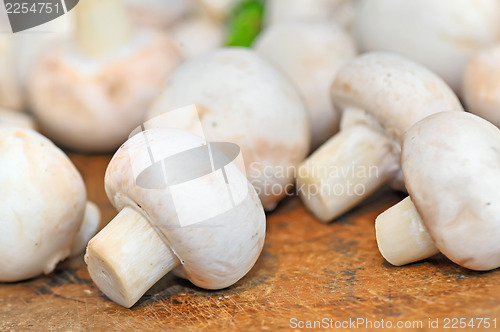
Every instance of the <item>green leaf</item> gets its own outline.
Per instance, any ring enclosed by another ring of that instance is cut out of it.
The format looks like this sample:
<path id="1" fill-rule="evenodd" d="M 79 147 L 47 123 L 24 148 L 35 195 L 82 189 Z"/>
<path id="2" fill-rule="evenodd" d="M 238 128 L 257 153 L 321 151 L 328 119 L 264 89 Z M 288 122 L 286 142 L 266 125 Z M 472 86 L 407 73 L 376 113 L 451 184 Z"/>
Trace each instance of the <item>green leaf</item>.
<path id="1" fill-rule="evenodd" d="M 231 15 L 229 21 L 229 29 L 228 38 L 226 44 L 228 46 L 238 46 L 249 47 L 260 32 L 262 28 L 262 24 L 264 11 L 264 4 L 262 0 L 243 0 L 236 6 Z"/>

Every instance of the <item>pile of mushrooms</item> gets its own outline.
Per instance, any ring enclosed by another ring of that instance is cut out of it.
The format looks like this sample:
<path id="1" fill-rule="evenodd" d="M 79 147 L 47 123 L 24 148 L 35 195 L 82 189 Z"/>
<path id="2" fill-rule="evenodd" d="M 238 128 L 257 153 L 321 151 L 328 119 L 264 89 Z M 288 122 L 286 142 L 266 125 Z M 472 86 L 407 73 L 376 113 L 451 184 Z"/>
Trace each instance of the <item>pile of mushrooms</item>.
<path id="1" fill-rule="evenodd" d="M 110 151 L 125 141 L 130 131 L 143 121 L 148 108 L 159 93 L 164 80 L 180 60 L 179 53 L 172 40 L 165 36 L 145 31 L 136 33 L 130 23 L 123 3 L 119 0 L 85 0 L 76 7 L 76 25 L 74 42 L 60 44 L 43 55 L 33 71 L 29 84 L 29 89 L 32 108 L 44 133 L 58 144 L 77 150 L 88 151 Z"/>
<path id="2" fill-rule="evenodd" d="M 463 112 L 442 112 L 423 119 L 410 128 L 404 136 L 402 146 L 401 163 L 406 187 L 410 196 L 377 217 L 376 224 L 376 234 L 379 249 L 385 259 L 395 265 L 403 265 L 429 257 L 440 251 L 457 264 L 473 270 L 488 270 L 500 267 L 500 205 L 496 199 L 500 182 L 499 162 L 500 130 L 487 121 L 472 114 Z"/>
<path id="3" fill-rule="evenodd" d="M 384 184 L 409 193 L 408 197 L 377 217 L 376 234 L 379 251 L 388 262 L 398 266 L 424 259 L 440 252 L 461 266 L 480 271 L 500 267 L 500 207 L 494 199 L 500 183 L 499 162 L 500 130 L 484 119 L 464 111 L 455 93 L 461 90 L 468 109 L 500 127 L 500 83 L 500 46 L 482 48 L 500 41 L 500 3 L 496 0 L 268 0 L 264 30 L 251 48 L 218 48 L 226 37 L 225 23 L 238 0 L 84 0 L 74 9 L 74 32 L 64 20 L 60 36 L 72 31 L 74 37 L 56 43 L 40 52 L 47 41 L 31 37 L 0 36 L 0 253 L 0 282 L 19 281 L 52 272 L 59 261 L 82 252 L 92 280 L 109 299 L 129 309 L 157 282 L 170 271 L 204 289 L 222 289 L 240 281 L 255 264 L 263 247 L 266 227 L 265 210 L 273 210 L 281 199 L 295 188 L 307 209 L 322 222 L 332 221 L 356 206 Z M 98 206 L 86 200 L 85 182 L 67 156 L 48 139 L 61 146 L 83 152 L 108 152 L 118 148 L 105 173 L 105 192 L 118 213 L 96 236 L 101 221 Z M 24 88 L 29 94 L 29 105 L 44 136 L 35 132 L 35 122 L 29 116 L 11 111 L 26 107 Z M 356 57 L 357 46 L 348 33 L 352 31 L 361 51 L 369 52 Z M 33 52 L 25 51 L 37 39 Z"/>
<path id="4" fill-rule="evenodd" d="M 153 126 L 131 137 L 115 154 L 108 167 L 105 177 L 106 192 L 113 206 L 120 212 L 108 225 L 89 242 L 85 258 L 90 275 L 101 291 L 115 302 L 127 308 L 132 306 L 150 287 L 171 270 L 200 287 L 210 289 L 220 289 L 230 286 L 244 276 L 255 263 L 262 249 L 265 235 L 265 214 L 256 192 L 233 161 L 240 153 L 239 148 L 233 143 L 211 143 L 199 136 L 183 130 Z"/>
<path id="5" fill-rule="evenodd" d="M 32 130 L 10 125 L 0 125 L 0 195 L 2 203 L 0 207 L 0 251 L 2 255 L 0 262 L 0 281 L 18 281 L 34 277 L 42 273 L 48 274 L 53 271 L 57 263 L 66 258 L 71 254 L 78 254 L 83 251 L 88 241 L 96 232 L 99 226 L 100 216 L 98 208 L 92 203 L 86 201 L 86 193 L 83 181 L 77 170 L 64 153 L 46 138 Z"/>
<path id="6" fill-rule="evenodd" d="M 333 220 L 359 203 L 385 183 L 391 183 L 395 188 L 404 189 L 399 162 L 401 137 L 413 124 L 429 115 L 446 110 L 463 110 L 459 100 L 442 79 L 422 66 L 396 55 L 385 53 L 368 53 L 355 58 L 339 70 L 331 88 L 332 99 L 337 107 L 342 111 L 342 120 L 339 133 L 328 140 L 303 162 L 297 172 L 297 183 L 299 195 L 306 206 L 320 221 L 327 222 Z"/>

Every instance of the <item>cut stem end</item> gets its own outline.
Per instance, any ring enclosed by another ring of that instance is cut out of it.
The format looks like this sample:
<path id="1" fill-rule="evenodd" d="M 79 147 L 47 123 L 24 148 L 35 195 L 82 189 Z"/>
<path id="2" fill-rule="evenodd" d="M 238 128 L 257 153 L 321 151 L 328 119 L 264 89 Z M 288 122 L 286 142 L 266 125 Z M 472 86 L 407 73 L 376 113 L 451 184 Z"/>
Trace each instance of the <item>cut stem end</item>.
<path id="1" fill-rule="evenodd" d="M 89 242 L 85 258 L 91 278 L 106 296 L 121 306 L 128 308 L 137 302 L 144 293 L 162 277 L 180 264 L 179 260 L 162 240 L 150 223 L 142 214 L 129 207 L 125 207 L 110 223 Z"/>

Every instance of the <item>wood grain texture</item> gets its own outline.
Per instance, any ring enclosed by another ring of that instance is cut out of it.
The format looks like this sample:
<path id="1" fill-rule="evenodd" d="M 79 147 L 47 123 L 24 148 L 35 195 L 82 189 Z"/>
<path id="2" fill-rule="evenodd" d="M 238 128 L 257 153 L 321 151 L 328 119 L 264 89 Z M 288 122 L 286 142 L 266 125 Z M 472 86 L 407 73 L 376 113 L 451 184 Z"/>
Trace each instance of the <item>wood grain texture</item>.
<path id="1" fill-rule="evenodd" d="M 386 263 L 378 252 L 375 240 L 374 221 L 376 215 L 403 197 L 383 189 L 358 208 L 331 224 L 322 224 L 306 212 L 297 198 L 291 197 L 284 200 L 274 212 L 269 214 L 265 247 L 257 263 L 247 276 L 231 287 L 217 291 L 209 291 L 197 288 L 187 281 L 168 275 L 157 284 L 131 309 L 125 309 L 108 300 L 92 283 L 81 256 L 61 262 L 53 273 L 23 282 L 0 284 L 0 330 L 133 331 L 163 330 L 184 331 L 231 330 L 265 330 L 290 329 L 291 319 L 317 321 L 324 319 L 336 321 L 363 319 L 373 321 L 421 321 L 423 330 L 428 330 L 428 319 L 438 320 L 442 328 L 445 317 L 481 317 L 500 320 L 500 270 L 485 272 L 474 272 L 461 268 L 439 255 L 423 262 L 397 268 Z M 103 175 L 111 156 L 94 156 L 70 155 L 86 181 L 89 198 L 97 203 L 103 214 L 104 222 L 109 221 L 116 213 L 109 203 L 104 192 Z"/>

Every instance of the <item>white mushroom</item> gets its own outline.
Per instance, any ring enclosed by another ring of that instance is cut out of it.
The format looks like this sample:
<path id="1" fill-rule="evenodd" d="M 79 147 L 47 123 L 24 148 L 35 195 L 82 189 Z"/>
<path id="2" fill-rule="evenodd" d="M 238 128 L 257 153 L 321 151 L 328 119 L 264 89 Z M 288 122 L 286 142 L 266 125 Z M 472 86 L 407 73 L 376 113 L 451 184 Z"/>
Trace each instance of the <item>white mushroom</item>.
<path id="1" fill-rule="evenodd" d="M 496 45 L 482 50 L 471 57 L 466 67 L 463 82 L 463 95 L 467 111 L 475 114 L 485 119 L 499 127 L 500 125 L 500 45 Z"/>
<path id="2" fill-rule="evenodd" d="M 201 288 L 216 289 L 228 287 L 244 276 L 254 264 L 262 250 L 265 233 L 265 214 L 254 189 L 232 160 L 239 152 L 235 144 L 228 143 L 232 151 L 219 150 L 220 144 L 208 143 L 201 137 L 182 130 L 161 128 L 151 128 L 132 136 L 115 154 L 108 167 L 105 177 L 106 192 L 113 206 L 120 212 L 108 225 L 89 242 L 85 258 L 90 275 L 99 288 L 112 300 L 125 307 L 130 307 L 154 284 L 163 276 L 176 267 L 179 274 Z"/>
<path id="3" fill-rule="evenodd" d="M 500 131 L 490 123 L 472 114 L 463 112 L 443 112 L 425 118 L 416 124 L 405 134 L 402 145 L 402 169 L 409 197 L 378 216 L 376 223 L 377 242 L 382 255 L 393 265 L 402 265 L 429 257 L 440 251 L 457 264 L 473 270 L 488 270 L 500 267 L 500 204 L 496 199 L 500 182 Z"/>
<path id="4" fill-rule="evenodd" d="M 86 193 L 83 181 L 77 170 L 63 152 L 47 139 L 34 131 L 14 126 L 0 125 L 0 201 L 0 225 L 2 230 L 0 234 L 0 281 L 16 281 L 34 277 L 40 274 L 52 272 L 58 262 L 69 256 L 73 240 L 80 228 L 86 233 L 85 226 L 81 226 L 85 211 Z"/>
<path id="5" fill-rule="evenodd" d="M 355 33 L 361 51 L 384 51 L 397 53 L 424 65 L 442 77 L 457 93 L 460 89 L 463 70 L 468 59 L 475 51 L 482 47 L 500 40 L 500 2 L 496 0 L 393 0 L 361 0 L 356 14 L 355 25 Z"/>
<path id="6" fill-rule="evenodd" d="M 199 57 L 188 60 L 179 66 L 168 79 L 163 93 L 153 106 L 148 116 L 152 118 L 164 112 L 190 104 L 198 104 L 202 126 L 208 140 L 233 142 L 242 148 L 248 179 L 255 187 L 266 209 L 273 209 L 291 186 L 294 174 L 293 170 L 305 157 L 308 151 L 310 139 L 308 115 L 299 94 L 283 74 L 250 50 L 241 48 L 227 48 L 214 51 Z M 184 121 L 186 130 L 192 123 L 189 119 L 179 118 L 173 126 L 184 128 L 178 124 Z"/>
<path id="7" fill-rule="evenodd" d="M 317 147 L 338 131 L 340 113 L 333 107 L 330 95 L 330 87 L 336 73 L 343 64 L 353 58 L 357 52 L 350 36 L 335 24 L 324 22 L 297 22 L 283 22 L 272 25 L 263 31 L 254 44 L 255 51 L 282 70 L 297 87 L 303 97 L 311 119 L 312 149 Z"/>
<path id="8" fill-rule="evenodd" d="M 118 0 L 85 0 L 76 7 L 77 21 L 75 42 L 59 45 L 43 56 L 32 74 L 29 87 L 33 110 L 44 132 L 57 143 L 74 149 L 88 151 L 108 151 L 115 148 L 125 141 L 130 131 L 144 120 L 145 113 L 154 99 L 159 93 L 164 80 L 181 59 L 173 42 L 164 36 L 147 33 L 134 33 L 130 27 L 123 3 Z"/>
<path id="9" fill-rule="evenodd" d="M 297 176 L 298 192 L 308 209 L 319 219 L 324 222 L 334 219 L 355 206 L 382 185 L 389 182 L 397 188 L 403 188 L 402 178 L 399 163 L 401 137 L 411 125 L 428 115 L 447 110 L 462 110 L 460 103 L 449 87 L 436 75 L 423 67 L 401 57 L 384 53 L 369 53 L 357 57 L 342 68 L 337 74 L 332 86 L 331 92 L 334 103 L 343 112 L 340 132 L 325 143 L 301 164 Z"/>

